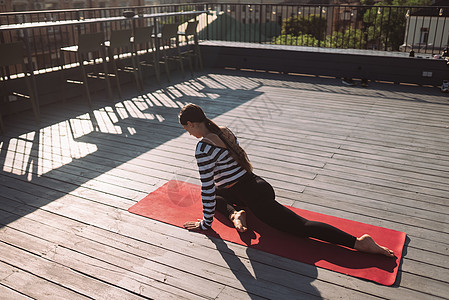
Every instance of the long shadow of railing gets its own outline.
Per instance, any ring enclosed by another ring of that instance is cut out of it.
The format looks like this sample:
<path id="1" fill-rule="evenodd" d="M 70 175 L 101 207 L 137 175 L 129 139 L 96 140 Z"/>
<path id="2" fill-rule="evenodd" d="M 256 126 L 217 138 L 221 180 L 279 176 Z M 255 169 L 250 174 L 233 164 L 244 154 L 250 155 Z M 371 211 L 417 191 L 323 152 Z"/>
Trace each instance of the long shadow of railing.
<path id="1" fill-rule="evenodd" d="M 4 226 L 68 194 L 72 194 L 76 197 L 82 197 L 108 205 L 107 197 L 113 197 L 135 202 L 133 190 L 140 193 L 149 191 L 172 170 L 179 168 L 180 163 L 177 159 L 178 152 L 176 148 L 160 151 L 158 156 L 146 161 L 146 166 L 134 164 L 136 177 L 132 179 L 132 171 L 115 180 L 107 173 L 118 167 L 181 136 L 186 131 L 178 125 L 177 116 L 181 107 L 190 102 L 199 104 L 214 116 L 223 114 L 253 99 L 262 93 L 257 91 L 259 85 L 255 84 L 249 89 L 233 89 L 207 75 L 184 82 L 180 81 L 173 85 L 139 94 L 133 93 L 128 94 L 125 100 L 112 103 L 98 102 L 93 109 L 87 109 L 84 105 L 68 104 L 66 109 L 62 106 L 55 111 L 54 106 L 42 109 L 42 125 L 38 126 L 24 120 L 7 120 L 11 125 L 5 135 L 0 138 L 0 185 L 2 191 L 0 197 L 0 208 L 13 205 L 27 208 L 15 211 L 15 216 L 1 222 L 0 226 Z M 89 194 L 76 191 L 80 187 L 98 192 Z M 101 184 L 86 184 L 92 180 L 96 180 L 101 177 Z M 159 161 L 164 155 L 168 162 L 165 165 Z M 152 171 L 152 164 L 155 164 L 154 176 L 148 176 Z M 207 90 L 213 88 L 213 92 Z"/>
<path id="2" fill-rule="evenodd" d="M 219 238 L 207 236 L 215 245 L 218 251 L 229 268 L 242 285 L 243 289 L 247 292 L 250 299 L 259 299 L 262 297 L 285 299 L 300 297 L 317 299 L 322 298 L 319 290 L 311 284 L 317 278 L 317 267 L 310 265 L 304 267 L 307 276 L 300 276 L 286 270 L 278 269 L 265 264 L 258 257 L 257 250 L 246 248 L 246 254 L 250 263 L 251 268 L 243 262 L 243 258 L 239 257 L 233 250 L 229 248 L 226 242 Z M 276 291 L 269 288 L 271 280 L 280 282 L 293 281 L 295 283 L 291 286 L 287 283 L 281 285 Z M 284 276 L 289 276 L 289 280 L 285 280 Z M 301 291 L 297 290 L 300 285 Z"/>
<path id="3" fill-rule="evenodd" d="M 185 131 L 178 125 L 177 117 L 180 107 L 189 102 L 200 104 L 212 118 L 222 115 L 264 94 L 261 87 L 271 86 L 321 92 L 360 95 L 361 89 L 343 87 L 337 79 L 303 77 L 251 72 L 243 80 L 240 72 L 236 77 L 232 71 L 226 72 L 220 70 L 220 74 L 208 74 L 186 81 L 179 81 L 172 85 L 161 89 L 152 89 L 142 93 L 129 93 L 124 100 L 113 102 L 97 102 L 92 110 L 83 105 L 69 104 L 55 112 L 54 106 L 43 109 L 42 125 L 38 126 L 21 114 L 21 120 L 8 120 L 12 125 L 0 139 L 0 209 L 6 205 L 26 205 L 27 209 L 17 212 L 16 216 L 1 222 L 3 226 L 68 194 L 109 205 L 106 198 L 114 197 L 123 201 L 137 201 L 133 197 L 132 191 L 147 192 L 161 181 L 171 179 L 164 176 L 190 159 L 175 148 L 160 150 L 157 156 L 143 160 L 148 166 L 131 163 L 134 171 L 126 170 L 126 175 L 117 175 L 112 171 L 136 158 L 165 144 L 181 136 Z M 396 94 L 402 94 L 396 98 L 404 102 L 404 93 L 409 93 L 409 101 L 426 101 L 447 105 L 447 101 L 440 103 L 436 96 L 439 92 L 429 88 L 413 87 L 412 94 L 410 88 L 394 85 L 380 85 L 362 91 L 374 94 L 378 97 L 394 98 Z M 74 190 L 82 187 L 86 190 L 95 189 L 95 185 L 85 185 L 92 180 L 100 180 L 104 189 L 97 191 L 95 198 Z M 115 189 L 111 176 L 117 176 L 118 188 L 121 192 L 128 190 L 132 192 L 122 194 Z M 245 108 L 249 118 L 259 118 L 256 111 L 249 111 Z M 191 145 L 186 144 L 185 149 L 193 150 L 194 138 Z M 148 177 L 148 169 L 152 170 L 153 175 Z M 271 109 L 263 109 L 269 114 Z M 273 114 L 277 108 L 272 106 Z M 137 175 L 134 179 L 132 171 Z"/>

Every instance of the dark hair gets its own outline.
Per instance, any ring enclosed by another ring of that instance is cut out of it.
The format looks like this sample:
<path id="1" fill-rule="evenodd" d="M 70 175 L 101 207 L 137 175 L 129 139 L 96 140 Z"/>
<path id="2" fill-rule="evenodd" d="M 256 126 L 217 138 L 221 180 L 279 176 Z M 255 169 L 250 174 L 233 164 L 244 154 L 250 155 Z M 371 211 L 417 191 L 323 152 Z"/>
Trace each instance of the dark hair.
<path id="1" fill-rule="evenodd" d="M 184 106 L 181 110 L 179 114 L 179 123 L 186 126 L 188 121 L 193 122 L 204 122 L 207 118 L 203 110 L 198 106 L 194 104 L 189 104 Z"/>
<path id="2" fill-rule="evenodd" d="M 252 166 L 244 149 L 237 144 L 236 137 L 228 130 L 230 134 L 226 134 L 223 129 L 222 129 L 214 122 L 208 118 L 206 116 L 203 110 L 198 105 L 192 104 L 188 104 L 182 108 L 179 114 L 179 121 L 181 125 L 186 125 L 188 121 L 193 122 L 204 122 L 208 130 L 213 133 L 218 135 L 218 136 L 224 143 L 234 159 L 236 160 L 239 165 L 249 172 L 252 172 Z"/>

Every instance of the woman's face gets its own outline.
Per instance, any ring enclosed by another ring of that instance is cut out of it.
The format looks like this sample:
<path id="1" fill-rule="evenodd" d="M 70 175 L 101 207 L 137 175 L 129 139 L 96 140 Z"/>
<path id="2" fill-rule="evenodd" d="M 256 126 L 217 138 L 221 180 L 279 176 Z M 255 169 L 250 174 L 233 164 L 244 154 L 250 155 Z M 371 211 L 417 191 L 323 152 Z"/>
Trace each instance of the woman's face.
<path id="1" fill-rule="evenodd" d="M 197 138 L 199 138 L 203 137 L 202 133 L 199 130 L 199 123 L 193 122 L 188 121 L 186 125 L 182 125 L 185 130 L 191 135 Z"/>

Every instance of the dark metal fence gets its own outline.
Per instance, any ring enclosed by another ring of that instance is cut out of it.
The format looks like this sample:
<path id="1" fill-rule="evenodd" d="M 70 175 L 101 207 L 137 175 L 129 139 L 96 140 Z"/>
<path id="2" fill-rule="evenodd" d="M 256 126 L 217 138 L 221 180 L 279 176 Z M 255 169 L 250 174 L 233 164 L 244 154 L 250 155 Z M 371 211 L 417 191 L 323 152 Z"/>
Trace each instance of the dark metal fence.
<path id="1" fill-rule="evenodd" d="M 388 51 L 414 51 L 418 53 L 427 53 L 436 54 L 448 46 L 449 28 L 449 7 L 429 7 L 375 6 L 329 5 L 325 6 L 307 5 L 229 4 L 225 3 L 208 4 L 208 9 L 214 13 L 215 20 L 208 26 L 208 35 L 202 34 L 203 39 L 211 39 L 242 42 L 250 42 L 286 45 L 362 49 Z"/>
<path id="2" fill-rule="evenodd" d="M 36 72 L 43 73 L 61 68 L 60 63 L 60 49 L 67 46 L 76 45 L 79 34 L 97 32 L 104 32 L 106 41 L 111 30 L 127 29 L 131 26 L 147 26 L 154 25 L 155 19 L 151 18 L 140 18 L 132 21 L 124 19 L 117 21 L 101 21 L 110 18 L 117 17 L 121 17 L 125 11 L 131 10 L 138 15 L 177 12 L 198 10 L 204 10 L 204 5 L 198 4 L 186 4 L 185 5 L 153 6 L 88 9 L 64 10 L 34 11 L 10 13 L 0 13 L 0 25 L 7 25 L 20 24 L 24 25 L 39 24 L 36 28 L 26 29 L 2 29 L 0 33 L 0 43 L 7 43 L 19 41 L 24 41 L 28 45 L 30 57 L 33 68 Z M 166 16 L 157 19 L 158 24 L 171 23 L 182 23 L 188 20 L 188 16 Z M 65 21 L 73 21 L 76 20 L 91 20 L 88 22 L 80 24 L 60 25 Z M 77 63 L 75 54 L 66 57 L 65 62 L 68 64 Z"/>
<path id="3" fill-rule="evenodd" d="M 0 13 L 0 25 L 47 22 L 48 25 L 26 30 L 22 29 L 12 30 L 3 28 L 0 33 L 0 44 L 27 39 L 33 69 L 39 72 L 47 72 L 60 68 L 60 48 L 76 44 L 78 35 L 87 32 L 104 32 L 106 40 L 109 32 L 115 29 L 128 28 L 132 23 L 125 20 L 102 23 L 101 19 L 122 16 L 125 10 L 133 10 L 137 15 L 170 12 L 209 10 L 208 16 L 202 16 L 203 22 L 200 26 L 200 39 L 313 47 L 365 49 L 384 51 L 399 51 L 421 53 L 425 55 L 439 54 L 449 44 L 449 6 L 443 7 L 366 6 L 336 5 L 319 6 L 307 5 L 235 4 L 225 3 L 194 4 L 113 8 L 64 10 Z M 159 23 L 181 23 L 186 21 L 183 16 L 159 17 Z M 56 25 L 57 22 L 66 20 L 94 20 L 82 25 Z M 138 18 L 136 26 L 153 25 L 154 20 L 150 18 Z M 74 56 L 65 60 L 71 63 L 77 62 Z"/>

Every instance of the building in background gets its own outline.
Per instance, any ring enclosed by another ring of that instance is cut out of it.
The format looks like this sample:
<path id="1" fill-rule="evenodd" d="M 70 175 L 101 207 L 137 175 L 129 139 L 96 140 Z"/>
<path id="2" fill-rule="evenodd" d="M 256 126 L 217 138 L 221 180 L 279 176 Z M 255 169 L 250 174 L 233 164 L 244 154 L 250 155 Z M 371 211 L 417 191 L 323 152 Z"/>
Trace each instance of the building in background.
<path id="1" fill-rule="evenodd" d="M 406 14 L 407 20 L 406 30 L 403 45 L 401 45 L 401 50 L 405 51 L 416 50 L 420 50 L 420 52 L 425 52 L 429 51 L 433 53 L 434 49 L 441 50 L 449 46 L 449 23 L 447 20 L 449 16 L 449 9 L 440 7 L 448 4 L 447 1 L 436 1 L 431 7 L 423 8 L 414 11 L 408 10 Z"/>
<path id="2" fill-rule="evenodd" d="M 0 12 L 16 12 L 21 11 L 44 10 L 69 9 L 96 8 L 117 7 L 139 6 L 159 4 L 159 0 L 0 0 Z"/>
<path id="3" fill-rule="evenodd" d="M 0 0 L 0 12 L 13 12 L 37 10 L 75 9 L 90 8 L 123 7 L 135 6 L 156 5 L 187 3 L 201 3 L 207 1 L 195 0 Z M 225 3 L 246 4 L 275 4 L 319 5 L 342 4 L 359 5 L 361 1 L 351 0 L 340 1 L 334 0 L 260 0 L 229 0 Z M 223 3 L 223 1 L 217 0 L 210 0 L 206 3 Z"/>

